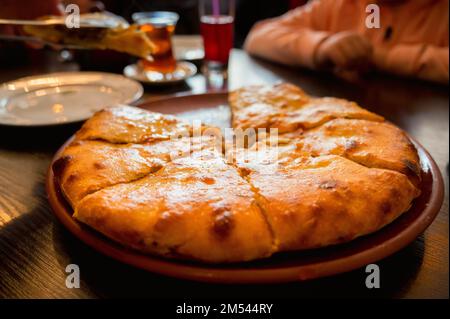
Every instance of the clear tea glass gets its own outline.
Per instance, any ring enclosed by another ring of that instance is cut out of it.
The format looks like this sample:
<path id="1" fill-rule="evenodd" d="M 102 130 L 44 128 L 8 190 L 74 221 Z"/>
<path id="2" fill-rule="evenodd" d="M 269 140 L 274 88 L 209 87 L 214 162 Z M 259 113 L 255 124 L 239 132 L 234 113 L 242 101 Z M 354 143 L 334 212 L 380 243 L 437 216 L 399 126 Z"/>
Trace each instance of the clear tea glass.
<path id="1" fill-rule="evenodd" d="M 132 18 L 135 23 L 140 26 L 140 29 L 145 32 L 155 45 L 157 50 L 152 55 L 154 61 L 140 60 L 139 62 L 140 66 L 146 71 L 158 72 L 164 74 L 171 73 L 175 71 L 177 63 L 173 55 L 172 44 L 172 36 L 175 30 L 176 25 L 179 19 L 179 15 L 175 12 L 161 11 L 157 11 L 153 12 L 138 12 L 133 14 Z"/>

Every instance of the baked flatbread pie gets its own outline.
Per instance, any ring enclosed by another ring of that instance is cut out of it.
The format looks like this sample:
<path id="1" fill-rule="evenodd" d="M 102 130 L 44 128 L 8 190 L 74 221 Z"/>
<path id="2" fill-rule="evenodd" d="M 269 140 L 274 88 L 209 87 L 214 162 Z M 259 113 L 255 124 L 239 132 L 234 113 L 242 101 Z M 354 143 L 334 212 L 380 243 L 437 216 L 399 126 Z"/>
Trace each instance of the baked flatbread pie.
<path id="1" fill-rule="evenodd" d="M 76 208 L 74 217 L 98 230 L 108 236 L 124 244 L 143 251 L 170 256 L 176 256 L 212 262 L 235 261 L 243 261 L 268 256 L 274 252 L 273 240 L 267 223 L 257 203 L 251 187 L 232 166 L 227 165 L 221 154 L 214 152 L 210 154 L 195 154 L 191 157 L 184 157 L 175 160 L 156 173 L 136 181 L 104 189 L 85 197 Z M 195 156 L 204 156 L 201 160 Z"/>
<path id="2" fill-rule="evenodd" d="M 383 121 L 383 118 L 360 107 L 356 103 L 341 99 L 333 98 L 314 98 L 308 95 L 301 89 L 291 84 L 283 83 L 270 86 L 252 86 L 242 88 L 230 93 L 229 101 L 232 112 L 232 127 L 237 128 L 246 129 L 251 128 L 255 129 L 260 128 L 277 128 L 279 133 L 291 132 L 295 130 L 313 128 L 335 118 L 362 119 L 373 121 Z"/>
<path id="3" fill-rule="evenodd" d="M 310 249 L 343 243 L 379 230 L 407 211 L 420 192 L 420 161 L 413 145 L 405 133 L 379 116 L 363 109 L 355 103 L 340 99 L 310 97 L 302 89 L 290 84 L 279 84 L 272 86 L 251 86 L 230 93 L 230 105 L 233 115 L 232 126 L 239 129 L 276 128 L 282 132 L 277 136 L 265 134 L 254 143 L 231 149 L 222 146 L 224 141 L 218 129 L 203 126 L 199 131 L 179 118 L 127 106 L 118 106 L 98 112 L 84 124 L 53 165 L 55 180 L 74 212 L 74 218 L 128 248 L 155 255 L 213 263 L 240 262 L 268 257 L 277 252 Z M 206 127 L 220 134 L 206 134 Z"/>
<path id="4" fill-rule="evenodd" d="M 149 58 L 156 48 L 154 43 L 148 38 L 145 32 L 141 31 L 137 25 L 132 25 L 127 27 L 107 28 L 84 27 L 82 28 L 68 28 L 64 25 L 55 24 L 57 25 L 27 25 L 23 27 L 26 33 L 39 39 L 57 45 L 74 45 L 89 49 L 108 49 L 125 53 L 145 59 Z"/>
<path id="5" fill-rule="evenodd" d="M 229 102 L 232 112 L 232 127 L 237 129 L 260 128 L 270 128 L 271 123 L 276 120 L 282 110 L 287 109 L 298 109 L 309 101 L 309 96 L 301 89 L 291 84 L 286 83 L 282 83 L 274 86 L 263 86 L 257 85 L 245 87 L 229 93 Z"/>
<path id="6" fill-rule="evenodd" d="M 321 156 L 313 157 L 284 151 L 278 161 L 266 151 L 252 150 L 248 151 L 238 151 L 235 160 L 236 164 L 256 192 L 259 205 L 266 215 L 276 241 L 277 251 L 294 250 L 315 248 L 349 241 L 359 236 L 373 232 L 391 222 L 403 212 L 409 209 L 412 199 L 419 195 L 419 191 L 404 174 L 393 171 L 366 167 L 339 156 Z"/>
<path id="7" fill-rule="evenodd" d="M 304 132 L 298 142 L 297 147 L 313 156 L 328 154 L 340 155 L 368 167 L 388 169 L 398 171 L 419 182 L 420 180 L 420 162 L 415 148 L 404 132 L 397 127 L 387 122 L 376 122 L 364 120 L 335 119 L 328 122 L 321 126 L 311 130 Z"/>
<path id="8" fill-rule="evenodd" d="M 138 108 L 127 106 L 120 106 L 122 107 L 108 108 L 97 113 L 88 121 L 83 126 L 76 134 L 78 140 L 102 140 L 107 142 L 119 144 L 124 143 L 135 143 L 135 144 L 160 140 L 168 140 L 174 137 L 190 136 L 192 133 L 192 127 L 187 123 L 173 116 L 150 112 Z"/>
<path id="9" fill-rule="evenodd" d="M 75 207 L 81 199 L 87 195 L 109 186 L 138 179 L 158 170 L 162 167 L 165 161 L 157 156 L 149 156 L 145 149 L 142 145 L 130 144 L 110 144 L 99 141 L 77 140 L 66 148 L 64 154 L 53 165 L 53 169 L 57 176 L 59 184 L 67 199 Z"/>

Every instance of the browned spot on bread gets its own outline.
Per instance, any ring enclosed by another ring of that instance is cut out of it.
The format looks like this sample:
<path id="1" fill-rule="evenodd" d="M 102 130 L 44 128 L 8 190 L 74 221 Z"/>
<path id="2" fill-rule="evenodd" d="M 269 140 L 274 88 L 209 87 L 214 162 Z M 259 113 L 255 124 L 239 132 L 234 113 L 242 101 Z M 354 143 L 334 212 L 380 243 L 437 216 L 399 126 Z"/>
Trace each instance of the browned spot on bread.
<path id="1" fill-rule="evenodd" d="M 340 207 L 342 208 L 336 209 L 337 214 L 336 215 L 340 217 L 338 218 L 348 218 L 349 214 L 350 216 L 348 209 L 344 207 Z"/>
<path id="2" fill-rule="evenodd" d="M 206 177 L 202 177 L 201 180 L 204 183 L 210 185 L 215 184 L 215 179 L 210 177 L 204 176 Z"/>
<path id="3" fill-rule="evenodd" d="M 73 159 L 73 157 L 69 155 L 64 155 L 58 159 L 53 163 L 52 168 L 54 174 L 57 179 L 60 179 L 69 164 Z"/>
<path id="4" fill-rule="evenodd" d="M 95 169 L 100 169 L 98 170 L 103 169 L 104 169 L 106 168 L 104 164 L 99 162 L 94 162 L 93 165 Z"/>
<path id="5" fill-rule="evenodd" d="M 234 220 L 231 212 L 226 208 L 219 208 L 213 211 L 213 213 L 215 216 L 212 228 L 212 231 L 214 235 L 221 239 L 223 239 L 227 238 L 230 234 L 234 226 Z"/>
<path id="6" fill-rule="evenodd" d="M 249 174 L 250 176 L 251 170 L 249 168 L 245 167 L 240 167 L 242 168 L 239 168 L 241 176 L 244 177 L 248 176 Z"/>
<path id="7" fill-rule="evenodd" d="M 395 188 L 391 188 L 393 189 L 390 189 L 390 198 L 396 199 L 397 197 L 397 199 L 401 197 L 401 194 L 399 190 Z"/>
<path id="8" fill-rule="evenodd" d="M 389 203 L 391 202 L 386 201 L 384 202 L 382 202 L 380 206 L 381 210 L 381 212 L 385 215 L 389 214 L 391 212 L 392 208 L 391 204 Z"/>
<path id="9" fill-rule="evenodd" d="M 325 211 L 322 205 L 316 203 L 311 206 L 312 210 L 313 213 L 316 218 L 322 215 Z"/>
<path id="10" fill-rule="evenodd" d="M 68 177 L 66 182 L 68 183 L 72 183 L 76 181 L 79 177 L 80 176 L 75 173 L 73 173 L 68 176 L 70 177 Z"/>

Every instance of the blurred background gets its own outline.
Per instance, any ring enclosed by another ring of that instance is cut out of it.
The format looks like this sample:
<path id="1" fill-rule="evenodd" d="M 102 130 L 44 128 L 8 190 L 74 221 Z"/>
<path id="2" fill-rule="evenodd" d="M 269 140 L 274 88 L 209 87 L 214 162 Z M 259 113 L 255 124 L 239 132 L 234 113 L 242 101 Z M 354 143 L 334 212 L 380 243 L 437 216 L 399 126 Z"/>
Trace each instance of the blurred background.
<path id="1" fill-rule="evenodd" d="M 106 10 L 121 16 L 131 22 L 131 13 L 142 11 L 170 11 L 177 12 L 180 16 L 175 33 L 179 35 L 199 34 L 199 0 L 134 0 L 130 1 L 112 0 L 95 1 L 91 0 L 68 0 L 62 2 L 64 6 L 73 3 L 79 5 L 81 13 L 94 12 Z M 280 15 L 295 7 L 305 4 L 307 0 L 259 0 L 257 4 L 251 0 L 236 0 L 235 34 L 234 41 L 234 47 L 241 48 L 248 33 L 253 25 L 258 21 Z M 115 71 L 122 70 L 133 58 L 127 55 L 109 51 L 90 51 L 83 52 L 74 52 L 71 58 L 80 64 L 81 69 L 91 69 L 91 68 Z M 28 45 L 18 42 L 9 42 L 1 41 L 0 46 L 0 65 L 1 69 L 17 67 L 19 65 L 39 63 L 46 56 L 45 50 L 35 50 Z"/>

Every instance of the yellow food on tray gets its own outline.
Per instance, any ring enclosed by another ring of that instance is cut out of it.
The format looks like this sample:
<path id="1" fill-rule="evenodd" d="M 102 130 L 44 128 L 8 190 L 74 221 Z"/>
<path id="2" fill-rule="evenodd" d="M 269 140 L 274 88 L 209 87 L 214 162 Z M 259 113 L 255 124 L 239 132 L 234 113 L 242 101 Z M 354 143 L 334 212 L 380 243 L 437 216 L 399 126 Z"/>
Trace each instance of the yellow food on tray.
<path id="1" fill-rule="evenodd" d="M 53 25 L 24 25 L 24 32 L 39 39 L 57 45 L 73 45 L 88 49 L 108 49 L 129 54 L 146 59 L 150 57 L 155 50 L 155 45 L 148 37 L 145 32 L 141 31 L 137 25 L 123 26 L 112 28 L 84 27 L 80 28 L 69 28 L 62 24 L 57 24 Z"/>
<path id="2" fill-rule="evenodd" d="M 218 146 L 223 140 L 220 135 L 195 135 L 195 128 L 173 116 L 164 115 L 126 106 L 120 106 L 100 111 L 86 122 L 53 165 L 56 181 L 74 211 L 74 218 L 129 248 L 170 258 L 187 259 L 213 263 L 248 261 L 268 257 L 277 252 L 317 248 L 350 241 L 376 231 L 390 223 L 407 210 L 419 193 L 420 165 L 416 150 L 404 132 L 377 115 L 363 109 L 355 103 L 340 99 L 311 97 L 302 90 L 290 84 L 279 84 L 272 86 L 254 86 L 230 92 L 230 105 L 233 115 L 232 125 L 237 128 L 279 128 L 281 132 L 277 139 L 272 136 L 263 136 L 255 143 L 232 150 Z"/>

